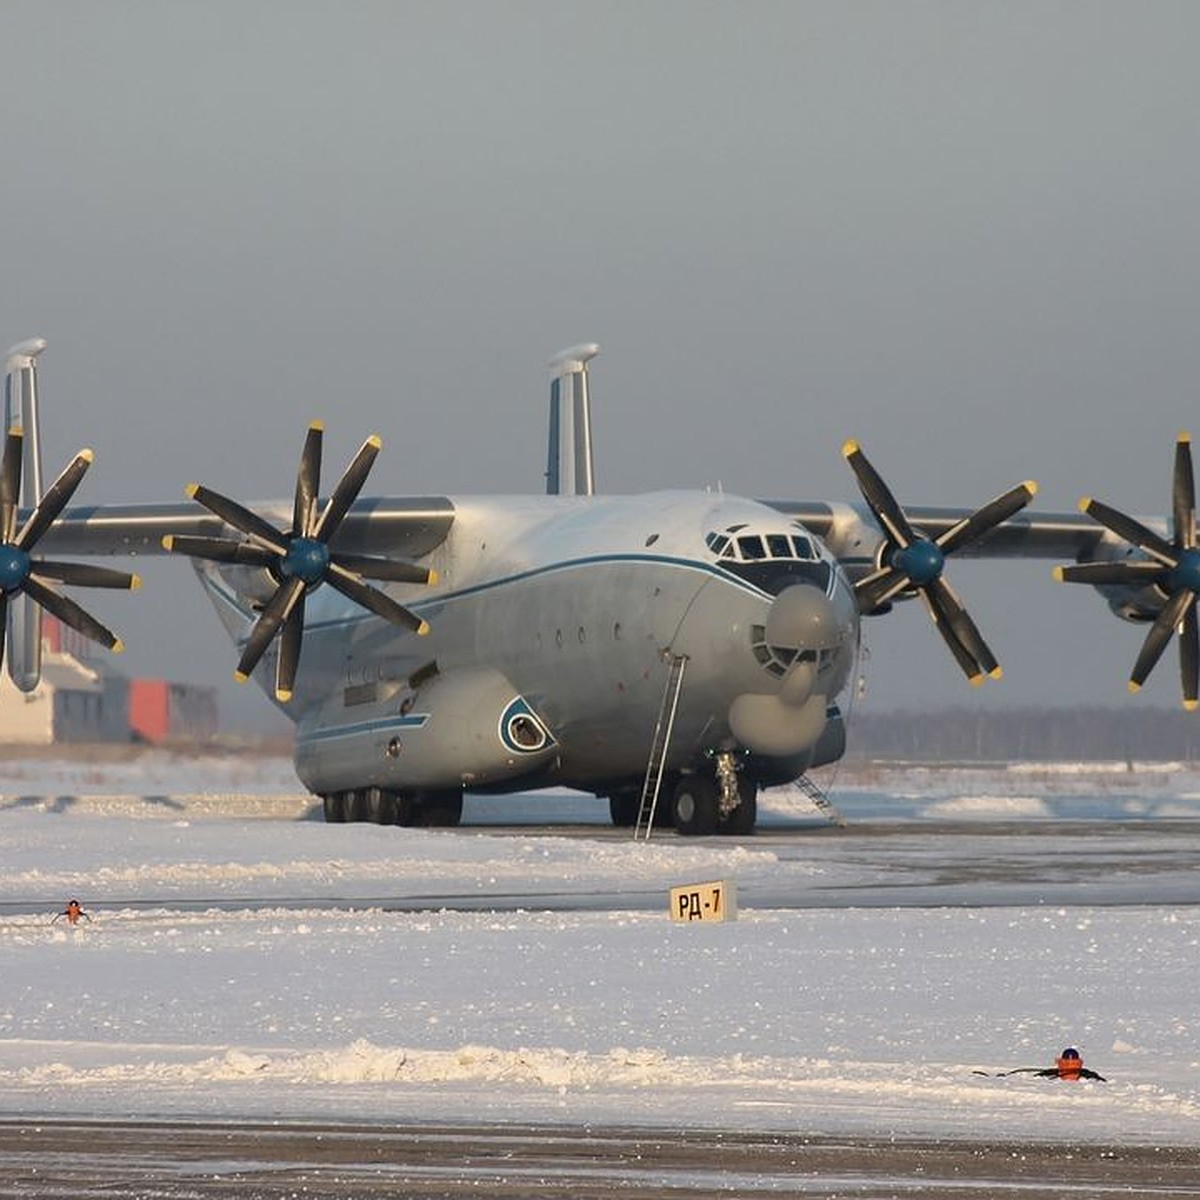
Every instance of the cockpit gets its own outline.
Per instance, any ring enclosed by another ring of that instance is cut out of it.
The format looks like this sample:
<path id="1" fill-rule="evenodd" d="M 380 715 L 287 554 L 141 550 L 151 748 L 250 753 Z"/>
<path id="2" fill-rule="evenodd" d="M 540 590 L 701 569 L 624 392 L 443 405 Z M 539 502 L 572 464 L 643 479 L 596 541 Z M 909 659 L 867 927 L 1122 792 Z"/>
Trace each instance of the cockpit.
<path id="1" fill-rule="evenodd" d="M 747 526 L 743 524 L 730 526 L 725 532 L 710 532 L 705 539 L 707 546 L 723 561 L 740 562 L 756 562 L 766 560 L 816 561 L 818 557 L 807 534 L 793 533 L 743 533 Z"/>
<path id="2" fill-rule="evenodd" d="M 704 540 L 722 568 L 771 594 L 776 594 L 795 583 L 804 582 L 830 593 L 833 582 L 832 566 L 820 552 L 809 533 L 796 521 L 792 529 L 755 531 L 747 523 L 733 524 L 722 530 L 709 532 Z"/>

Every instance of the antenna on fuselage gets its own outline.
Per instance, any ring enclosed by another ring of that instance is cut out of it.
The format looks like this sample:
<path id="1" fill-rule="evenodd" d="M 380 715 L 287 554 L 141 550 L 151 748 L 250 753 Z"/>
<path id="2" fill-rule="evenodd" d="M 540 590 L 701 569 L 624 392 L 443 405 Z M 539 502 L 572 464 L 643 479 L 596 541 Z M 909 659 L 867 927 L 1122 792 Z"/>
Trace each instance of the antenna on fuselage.
<path id="1" fill-rule="evenodd" d="M 546 492 L 550 495 L 593 495 L 594 481 L 588 368 L 587 363 L 600 352 L 599 344 L 589 343 L 574 346 L 562 351 L 550 361 L 551 375 L 548 462 L 546 474 Z"/>

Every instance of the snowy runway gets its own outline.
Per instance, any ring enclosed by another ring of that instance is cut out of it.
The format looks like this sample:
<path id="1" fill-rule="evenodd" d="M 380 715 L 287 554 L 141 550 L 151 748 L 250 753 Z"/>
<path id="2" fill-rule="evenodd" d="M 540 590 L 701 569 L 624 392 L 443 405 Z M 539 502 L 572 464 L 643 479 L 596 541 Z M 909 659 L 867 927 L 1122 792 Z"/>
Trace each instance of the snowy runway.
<path id="1" fill-rule="evenodd" d="M 1129 875 L 1141 889 L 1125 903 L 1086 903 L 1104 879 L 1080 879 L 1080 902 L 992 907 L 769 907 L 752 899 L 786 889 L 897 886 L 897 871 L 978 888 L 985 903 L 1020 835 L 911 835 L 905 829 L 863 837 L 802 837 L 688 842 L 668 834 L 645 847 L 607 838 L 339 827 L 279 816 L 229 817 L 187 808 L 148 818 L 141 811 L 23 803 L 0 805 L 0 1115 L 558 1123 L 918 1137 L 1200 1145 L 1200 906 L 1156 902 L 1155 886 L 1188 875 L 1187 823 L 1173 840 L 1178 855 L 1159 873 L 1144 870 L 1146 825 L 1104 839 L 1097 876 Z M 665 912 L 671 884 L 717 878 L 738 882 L 742 919 L 726 925 L 672 925 Z M 354 906 L 346 897 L 420 893 L 530 894 L 529 908 L 504 911 L 400 911 Z M 982 1077 L 971 1071 L 1047 1065 L 1064 1045 L 1075 1044 L 1108 1084 Z M 535 902 L 540 888 L 605 896 L 598 910 L 544 911 Z M 48 922 L 67 894 L 79 894 L 94 921 L 73 928 Z M 956 880 L 953 851 L 991 864 L 986 880 Z M 271 896 L 308 897 L 313 906 L 271 906 Z"/>

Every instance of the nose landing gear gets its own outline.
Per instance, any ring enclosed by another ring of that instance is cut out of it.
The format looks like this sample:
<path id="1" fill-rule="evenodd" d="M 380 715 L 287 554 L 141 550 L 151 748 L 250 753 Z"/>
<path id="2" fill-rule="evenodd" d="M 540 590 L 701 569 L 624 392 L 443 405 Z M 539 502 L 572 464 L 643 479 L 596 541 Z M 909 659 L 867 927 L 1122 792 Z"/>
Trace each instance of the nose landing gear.
<path id="1" fill-rule="evenodd" d="M 699 773 L 683 776 L 675 788 L 672 798 L 672 815 L 677 832 L 687 836 L 703 836 L 715 834 L 744 835 L 753 832 L 757 814 L 757 784 L 737 773 L 735 756 L 732 752 L 724 751 L 716 754 L 715 774 Z"/>

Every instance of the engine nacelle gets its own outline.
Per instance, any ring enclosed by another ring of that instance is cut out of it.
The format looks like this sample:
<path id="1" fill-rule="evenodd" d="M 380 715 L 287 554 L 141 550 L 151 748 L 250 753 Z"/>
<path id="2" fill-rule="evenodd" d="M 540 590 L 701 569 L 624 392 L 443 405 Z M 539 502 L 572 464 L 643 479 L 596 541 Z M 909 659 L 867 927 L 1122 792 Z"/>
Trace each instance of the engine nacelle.
<path id="1" fill-rule="evenodd" d="M 397 791 L 420 788 L 486 787 L 544 768 L 558 754 L 557 742 L 535 711 L 502 674 L 490 667 L 454 669 L 380 702 L 346 707 L 342 694 L 304 717 L 297 728 L 295 763 L 298 776 L 311 791 L 321 794 L 371 786 Z"/>

